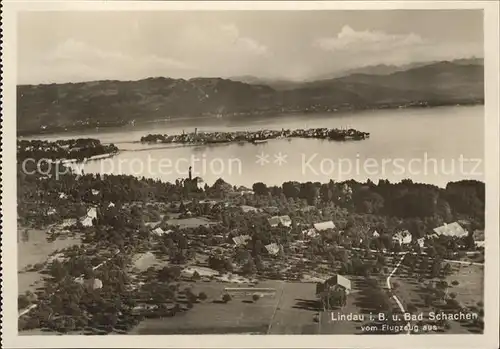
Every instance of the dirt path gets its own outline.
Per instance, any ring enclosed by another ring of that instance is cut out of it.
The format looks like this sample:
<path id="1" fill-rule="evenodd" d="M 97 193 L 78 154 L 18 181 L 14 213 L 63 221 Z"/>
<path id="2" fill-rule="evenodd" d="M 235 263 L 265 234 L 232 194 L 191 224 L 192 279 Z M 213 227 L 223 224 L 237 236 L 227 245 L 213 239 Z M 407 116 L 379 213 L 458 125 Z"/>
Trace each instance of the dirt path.
<path id="1" fill-rule="evenodd" d="M 406 255 L 406 254 L 407 253 L 403 254 L 401 258 L 387 278 L 386 281 L 388 290 L 391 290 L 392 288 L 390 281 L 390 279 L 397 271 L 404 259 Z M 403 314 L 406 312 L 403 305 L 397 296 L 393 294 L 392 298 L 394 299 Z M 406 333 L 406 334 L 410 334 L 410 324 L 408 321 L 407 326 L 408 324 L 408 329 Z"/>
<path id="2" fill-rule="evenodd" d="M 271 333 L 271 329 L 274 322 L 274 319 L 276 315 L 278 308 L 280 308 L 280 306 L 282 302 L 284 289 L 285 284 L 283 281 L 281 284 L 281 289 L 279 292 L 278 301 L 274 310 L 268 327 L 267 334 Z"/>

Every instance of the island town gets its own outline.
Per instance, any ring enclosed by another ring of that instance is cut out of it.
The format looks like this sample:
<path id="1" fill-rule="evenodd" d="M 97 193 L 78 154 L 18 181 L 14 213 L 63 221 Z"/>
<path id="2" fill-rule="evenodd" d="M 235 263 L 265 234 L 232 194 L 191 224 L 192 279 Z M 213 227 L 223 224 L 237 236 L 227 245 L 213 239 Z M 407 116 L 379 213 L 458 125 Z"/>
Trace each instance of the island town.
<path id="1" fill-rule="evenodd" d="M 193 144 L 208 144 L 238 142 L 261 143 L 272 139 L 291 138 L 307 138 L 322 139 L 334 141 L 363 140 L 369 137 L 369 133 L 356 130 L 351 128 L 342 129 L 314 128 L 313 129 L 281 130 L 239 131 L 241 132 L 198 132 L 197 128 L 192 132 L 173 135 L 150 134 L 141 138 L 141 142 L 146 143 L 170 143 Z"/>

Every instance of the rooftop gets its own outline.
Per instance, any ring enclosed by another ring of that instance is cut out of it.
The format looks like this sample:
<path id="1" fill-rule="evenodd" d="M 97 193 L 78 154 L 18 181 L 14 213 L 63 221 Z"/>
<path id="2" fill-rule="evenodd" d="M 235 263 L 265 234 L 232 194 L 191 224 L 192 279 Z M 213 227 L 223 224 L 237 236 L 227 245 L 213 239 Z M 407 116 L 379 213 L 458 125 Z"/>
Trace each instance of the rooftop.
<path id="1" fill-rule="evenodd" d="M 274 216 L 268 219 L 268 221 L 271 226 L 271 227 L 275 227 L 279 225 L 281 223 L 283 226 L 288 227 L 290 226 L 292 222 L 289 216 L 287 215 L 283 215 L 285 216 Z"/>
<path id="2" fill-rule="evenodd" d="M 317 231 L 321 231 L 329 229 L 334 229 L 335 227 L 335 223 L 334 225 L 333 221 L 326 221 L 324 222 L 316 223 L 315 222 L 314 227 Z"/>
<path id="3" fill-rule="evenodd" d="M 468 235 L 468 232 L 462 228 L 458 222 L 452 222 L 454 223 L 446 224 L 446 223 L 442 226 L 435 228 L 433 231 L 439 235 L 442 235 L 456 237 L 463 237 Z"/>
<path id="4" fill-rule="evenodd" d="M 239 236 L 233 237 L 233 242 L 237 245 L 244 245 L 247 241 L 251 239 L 252 238 L 248 235 L 241 235 Z"/>
<path id="5" fill-rule="evenodd" d="M 351 290 L 352 286 L 351 285 L 351 281 L 347 278 L 341 275 L 337 274 L 336 274 L 325 281 L 325 285 L 330 286 L 338 285 L 343 287 L 347 290 Z"/>
<path id="6" fill-rule="evenodd" d="M 280 246 L 275 243 L 271 243 L 271 244 L 265 246 L 265 247 L 269 254 L 274 255 L 278 254 L 280 250 Z"/>

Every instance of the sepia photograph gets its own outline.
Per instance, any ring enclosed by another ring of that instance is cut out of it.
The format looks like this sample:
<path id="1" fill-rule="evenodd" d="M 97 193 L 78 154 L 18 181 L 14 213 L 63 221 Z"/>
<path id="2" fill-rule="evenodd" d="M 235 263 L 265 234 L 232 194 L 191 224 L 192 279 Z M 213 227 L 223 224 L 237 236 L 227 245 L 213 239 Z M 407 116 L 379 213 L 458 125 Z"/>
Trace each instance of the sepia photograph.
<path id="1" fill-rule="evenodd" d="M 11 343 L 48 346 L 53 335 L 74 347 L 81 336 L 114 346 L 136 343 L 149 348 L 148 337 L 165 336 L 158 345 L 171 346 L 168 337 L 196 338 L 191 346 L 214 344 L 196 335 L 250 335 L 248 342 L 231 339 L 232 348 L 250 343 L 251 338 L 288 338 L 287 347 L 306 336 L 332 347 L 339 338 L 396 338 L 435 338 L 444 335 L 484 344 L 483 337 L 498 337 L 498 255 L 498 115 L 498 41 L 488 50 L 487 38 L 498 38 L 498 13 L 495 33 L 486 31 L 486 5 L 456 6 L 404 8 L 343 7 L 327 2 L 315 8 L 289 3 L 251 5 L 243 3 L 183 5 L 122 6 L 113 2 L 73 7 L 39 2 L 10 11 L 13 46 L 2 46 L 14 66 L 8 66 L 10 96 L 3 117 L 2 229 L 2 265 L 14 279 L 2 286 L 2 297 L 13 305 Z"/>

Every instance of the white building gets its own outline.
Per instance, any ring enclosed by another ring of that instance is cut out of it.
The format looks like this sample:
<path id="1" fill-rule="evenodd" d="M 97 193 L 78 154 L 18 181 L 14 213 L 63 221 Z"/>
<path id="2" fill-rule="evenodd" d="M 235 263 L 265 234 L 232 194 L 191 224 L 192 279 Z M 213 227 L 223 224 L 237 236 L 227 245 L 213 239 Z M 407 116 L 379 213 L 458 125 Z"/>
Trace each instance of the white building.
<path id="1" fill-rule="evenodd" d="M 64 228 L 69 227 L 75 224 L 76 224 L 77 220 L 75 219 L 64 219 L 62 223 L 60 225 L 61 228 Z"/>
<path id="2" fill-rule="evenodd" d="M 317 231 L 313 228 L 309 229 L 307 229 L 302 231 L 303 236 L 306 237 L 306 236 L 312 238 L 316 237 L 318 235 Z"/>
<path id="3" fill-rule="evenodd" d="M 97 220 L 97 211 L 95 207 L 93 207 L 89 209 L 88 208 L 87 215 L 81 218 L 81 220 L 80 220 L 83 226 L 88 227 L 93 225 L 93 219 L 96 218 Z"/>
<path id="4" fill-rule="evenodd" d="M 87 217 L 93 218 L 97 218 L 97 209 L 95 207 L 91 207 L 87 212 Z"/>
<path id="5" fill-rule="evenodd" d="M 234 237 L 232 239 L 235 244 L 235 245 L 239 246 L 244 245 L 248 242 L 247 241 L 251 239 L 252 238 L 248 235 L 242 235 Z"/>
<path id="6" fill-rule="evenodd" d="M 96 290 L 94 289 L 99 289 L 103 287 L 103 284 L 101 280 L 96 278 L 83 279 L 83 277 L 78 277 L 80 278 L 76 278 L 75 281 L 76 282 L 80 284 L 89 289 Z"/>
<path id="7" fill-rule="evenodd" d="M 412 236 L 410 232 L 408 230 L 404 230 L 397 233 L 393 236 L 393 241 L 398 243 L 401 244 L 399 245 L 410 244 L 412 240 Z"/>
<path id="8" fill-rule="evenodd" d="M 434 231 L 436 234 L 460 238 L 468 235 L 468 232 L 462 228 L 458 222 L 452 222 L 454 223 L 446 224 L 446 223 L 442 226 L 435 228 Z"/>
<path id="9" fill-rule="evenodd" d="M 274 216 L 268 219 L 268 221 L 271 227 L 276 227 L 280 224 L 286 227 L 290 227 L 292 223 L 292 222 L 289 216 L 287 215 L 283 215 L 285 216 Z"/>
<path id="10" fill-rule="evenodd" d="M 81 221 L 82 225 L 85 227 L 89 227 L 93 225 L 93 221 L 92 221 L 93 219 L 92 218 L 87 216 L 88 217 L 84 217 Z"/>
<path id="11" fill-rule="evenodd" d="M 277 255 L 280 251 L 280 247 L 279 245 L 275 243 L 271 243 L 271 244 L 265 246 L 265 247 L 269 254 L 273 255 Z"/>
<path id="12" fill-rule="evenodd" d="M 335 227 L 335 223 L 334 225 L 333 221 L 326 221 L 324 222 L 316 223 L 315 222 L 314 227 L 318 232 L 330 229 L 334 229 Z"/>
<path id="13" fill-rule="evenodd" d="M 337 274 L 328 279 L 319 287 L 317 287 L 317 293 L 318 293 L 324 290 L 333 289 L 337 289 L 339 288 L 345 291 L 346 296 L 347 295 L 351 292 L 352 288 L 351 281 L 347 278 L 341 275 Z"/>
<path id="14" fill-rule="evenodd" d="M 167 235 L 168 235 L 174 231 L 172 230 L 165 230 L 165 231 L 160 227 L 158 227 L 154 229 L 153 228 L 152 233 L 158 236 Z"/>
<path id="15" fill-rule="evenodd" d="M 484 230 L 475 230 L 473 236 L 475 245 L 478 247 L 484 247 L 485 241 L 485 237 Z"/>
<path id="16" fill-rule="evenodd" d="M 155 229 L 151 231 L 156 235 L 160 236 L 164 234 L 163 228 L 162 230 L 161 227 L 158 227 Z"/>

